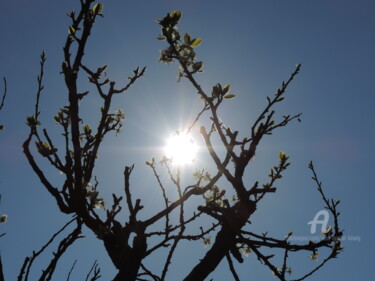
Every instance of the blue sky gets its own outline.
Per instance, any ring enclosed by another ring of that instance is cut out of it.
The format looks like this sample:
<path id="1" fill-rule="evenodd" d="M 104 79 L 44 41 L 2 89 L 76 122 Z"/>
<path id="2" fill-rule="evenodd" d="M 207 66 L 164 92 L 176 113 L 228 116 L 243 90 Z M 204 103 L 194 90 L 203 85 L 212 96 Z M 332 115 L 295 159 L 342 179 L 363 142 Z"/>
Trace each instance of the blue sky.
<path id="1" fill-rule="evenodd" d="M 127 117 L 124 130 L 117 138 L 113 136 L 104 142 L 96 170 L 104 195 L 109 197 L 112 192 L 122 192 L 122 174 L 124 165 L 136 164 L 132 181 L 135 197 L 141 197 L 145 207 L 144 216 L 163 207 L 162 201 L 151 172 L 143 163 L 153 156 L 160 156 L 160 149 L 171 132 L 186 125 L 199 110 L 199 101 L 192 86 L 186 81 L 176 82 L 177 66 L 157 63 L 159 52 L 166 45 L 156 39 L 160 29 L 154 19 L 162 17 L 169 11 L 179 9 L 183 12 L 180 29 L 204 40 L 197 50 L 198 58 L 204 61 L 204 73 L 196 77 L 207 92 L 216 83 L 229 83 L 236 97 L 221 108 L 220 115 L 225 124 L 245 134 L 254 119 L 266 103 L 265 96 L 272 95 L 284 79 L 288 78 L 297 63 L 302 63 L 302 70 L 287 92 L 285 103 L 278 108 L 280 115 L 303 112 L 302 123 L 293 123 L 263 141 L 248 171 L 249 185 L 256 180 L 264 180 L 277 159 L 280 149 L 290 155 L 292 163 L 276 194 L 268 196 L 260 205 L 252 220 L 251 231 L 266 232 L 281 238 L 292 229 L 297 236 L 310 236 L 308 223 L 323 206 L 307 168 L 308 161 L 313 160 L 328 196 L 340 200 L 341 222 L 346 238 L 355 237 L 361 241 L 344 241 L 345 250 L 337 260 L 332 261 L 309 280 L 372 280 L 375 249 L 373 220 L 375 189 L 372 179 L 375 155 L 373 146 L 375 139 L 374 121 L 375 35 L 375 3 L 369 0 L 265 1 L 161 0 L 119 1 L 104 1 L 104 18 L 97 22 L 88 46 L 85 62 L 91 67 L 109 64 L 107 73 L 114 81 L 125 81 L 137 65 L 148 67 L 146 74 L 129 92 L 116 98 L 113 108 L 123 108 Z M 67 98 L 60 70 L 63 45 L 70 20 L 64 15 L 77 7 L 79 1 L 16 0 L 3 2 L 0 11 L 0 76 L 7 76 L 8 94 L 4 109 L 0 113 L 0 120 L 7 128 L 0 134 L 0 191 L 2 195 L 0 211 L 8 214 L 8 222 L 0 227 L 0 233 L 7 232 L 0 242 L 6 280 L 14 280 L 18 274 L 24 257 L 40 247 L 68 218 L 60 214 L 52 199 L 43 188 L 27 163 L 20 147 L 28 132 L 24 119 L 33 112 L 40 53 L 44 50 L 47 55 L 44 93 L 41 101 L 42 125 L 47 127 L 58 144 L 59 132 L 52 119 L 58 109 L 66 104 Z M 114 270 L 101 244 L 86 230 L 87 239 L 80 241 L 63 259 L 55 280 L 64 280 L 75 258 L 79 259 L 74 277 L 79 281 L 97 258 L 106 281 L 113 276 Z M 206 251 L 199 242 L 192 245 L 181 245 L 168 280 L 179 280 Z M 235 265 L 243 280 L 273 280 L 272 274 L 251 255 L 240 265 Z M 93 124 L 99 108 L 98 99 L 82 102 L 84 116 Z M 312 264 L 307 254 L 298 256 L 293 267 L 297 274 Z M 226 263 L 222 263 L 212 278 L 216 280 L 231 280 Z M 196 165 L 214 168 L 202 151 Z M 59 182 L 59 174 L 45 165 L 51 178 Z M 184 171 L 184 179 L 189 183 L 192 167 Z M 157 269 L 160 261 L 157 257 L 148 262 Z M 37 271 L 48 256 L 34 266 Z M 197 142 L 201 141 L 196 133 Z"/>

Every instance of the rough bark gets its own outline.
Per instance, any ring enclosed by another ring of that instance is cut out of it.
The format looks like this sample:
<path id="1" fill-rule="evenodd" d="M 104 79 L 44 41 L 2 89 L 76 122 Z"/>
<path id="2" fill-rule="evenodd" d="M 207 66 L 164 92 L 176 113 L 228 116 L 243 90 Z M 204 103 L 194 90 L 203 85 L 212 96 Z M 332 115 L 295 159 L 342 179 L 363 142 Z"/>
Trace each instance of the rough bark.
<path id="1" fill-rule="evenodd" d="M 115 238 L 112 236 L 107 239 L 104 239 L 104 244 L 108 253 L 117 269 L 119 270 L 113 281 L 136 281 L 138 273 L 147 248 L 147 242 L 145 237 L 143 234 L 139 234 L 134 238 L 132 248 L 128 244 L 128 237 L 121 239 L 121 237 L 117 237 Z"/>
<path id="2" fill-rule="evenodd" d="M 214 271 L 221 261 L 233 247 L 237 235 L 241 229 L 246 223 L 250 216 L 255 210 L 255 203 L 248 201 L 244 203 L 240 202 L 235 205 L 228 213 L 223 215 L 223 222 L 221 230 L 217 234 L 215 241 L 211 248 L 206 254 L 204 258 L 197 264 L 184 280 L 185 281 L 202 281 L 206 279 L 210 273 Z"/>

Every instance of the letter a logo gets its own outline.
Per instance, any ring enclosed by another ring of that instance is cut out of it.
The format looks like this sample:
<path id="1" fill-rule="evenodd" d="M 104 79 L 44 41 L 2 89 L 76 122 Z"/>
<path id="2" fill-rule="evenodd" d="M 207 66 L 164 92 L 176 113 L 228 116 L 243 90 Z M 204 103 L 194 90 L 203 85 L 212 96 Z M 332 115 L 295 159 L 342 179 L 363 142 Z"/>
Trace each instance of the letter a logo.
<path id="1" fill-rule="evenodd" d="M 317 224 L 321 224 L 321 232 L 323 232 L 327 227 L 328 222 L 329 218 L 329 214 L 328 211 L 324 210 L 320 210 L 315 216 L 313 220 L 307 223 L 310 225 L 311 225 L 311 234 L 315 234 L 316 232 L 316 226 Z M 321 220 L 318 219 L 322 216 L 325 217 Z"/>

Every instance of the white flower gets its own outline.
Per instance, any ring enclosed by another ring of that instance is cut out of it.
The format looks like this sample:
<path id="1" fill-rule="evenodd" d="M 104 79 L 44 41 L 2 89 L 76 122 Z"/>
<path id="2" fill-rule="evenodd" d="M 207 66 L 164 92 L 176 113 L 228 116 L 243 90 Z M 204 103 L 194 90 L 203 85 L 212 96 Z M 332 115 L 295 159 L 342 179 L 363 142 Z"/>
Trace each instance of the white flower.
<path id="1" fill-rule="evenodd" d="M 330 236 L 333 232 L 333 227 L 331 226 L 328 227 L 321 233 L 327 236 Z"/>
<path id="2" fill-rule="evenodd" d="M 309 256 L 310 258 L 310 260 L 315 261 L 319 260 L 318 259 L 319 252 L 318 254 L 317 252 Z"/>
<path id="3" fill-rule="evenodd" d="M 211 237 L 206 237 L 208 238 L 204 238 L 202 242 L 203 246 L 206 248 L 210 245 L 211 241 Z"/>

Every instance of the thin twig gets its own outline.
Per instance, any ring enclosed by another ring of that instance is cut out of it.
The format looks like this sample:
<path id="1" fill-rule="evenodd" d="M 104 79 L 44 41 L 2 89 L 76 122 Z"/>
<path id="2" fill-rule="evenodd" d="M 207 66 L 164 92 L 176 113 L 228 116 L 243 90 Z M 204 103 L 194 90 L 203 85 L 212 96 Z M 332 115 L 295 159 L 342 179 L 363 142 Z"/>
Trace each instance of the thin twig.
<path id="1" fill-rule="evenodd" d="M 25 278 L 24 281 L 28 280 L 28 276 L 30 271 L 30 269 L 35 259 L 52 243 L 57 236 L 67 228 L 70 224 L 76 220 L 75 216 L 74 218 L 73 218 L 69 221 L 59 230 L 49 239 L 46 244 L 42 246 L 42 248 L 38 251 L 37 252 L 33 251 L 33 253 L 32 257 L 28 257 L 26 258 L 23 266 L 21 267 L 23 268 L 27 266 Z M 23 277 L 22 270 L 18 278 L 19 281 L 21 281 Z"/>
<path id="2" fill-rule="evenodd" d="M 89 280 L 88 278 L 90 277 L 91 273 L 93 273 L 93 277 L 90 280 L 90 281 L 94 281 L 100 278 L 101 277 L 100 274 L 100 268 L 98 268 L 98 265 L 97 260 L 95 260 L 89 272 L 86 277 L 85 281 L 88 281 Z"/>
<path id="3" fill-rule="evenodd" d="M 77 260 L 78 259 L 76 259 L 73 264 L 68 274 L 67 281 L 69 281 L 70 277 L 71 274 L 76 264 Z"/>
<path id="4" fill-rule="evenodd" d="M 231 272 L 235 280 L 236 281 L 240 281 L 240 279 L 234 267 L 233 262 L 231 258 L 229 253 L 227 253 L 226 256 L 229 266 Z"/>
<path id="5" fill-rule="evenodd" d="M 7 82 L 5 77 L 3 77 L 4 85 L 4 92 L 2 97 L 1 106 L 0 104 L 0 109 L 1 111 L 5 103 L 5 100 L 7 92 Z"/>

